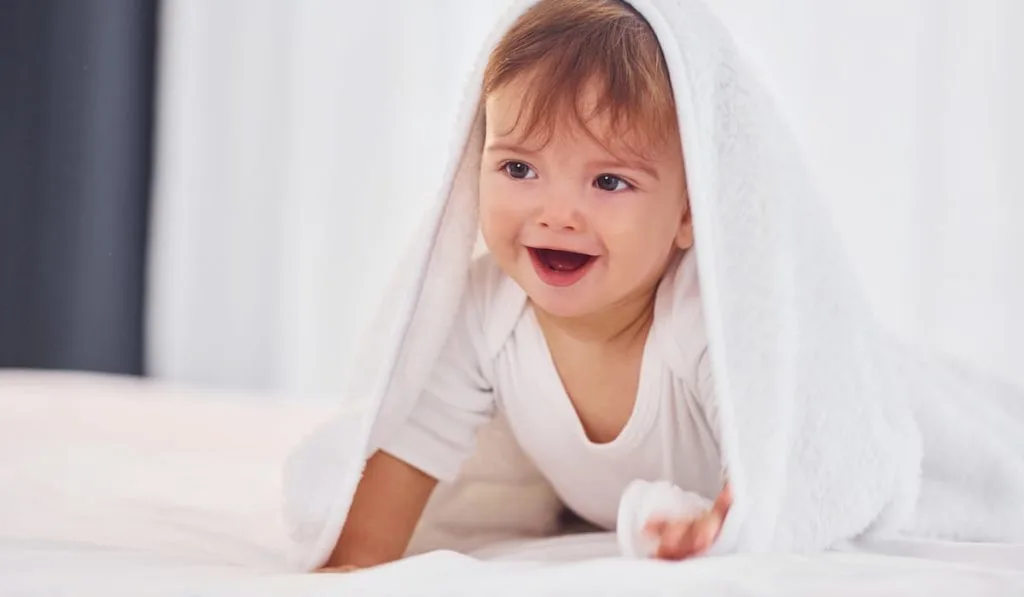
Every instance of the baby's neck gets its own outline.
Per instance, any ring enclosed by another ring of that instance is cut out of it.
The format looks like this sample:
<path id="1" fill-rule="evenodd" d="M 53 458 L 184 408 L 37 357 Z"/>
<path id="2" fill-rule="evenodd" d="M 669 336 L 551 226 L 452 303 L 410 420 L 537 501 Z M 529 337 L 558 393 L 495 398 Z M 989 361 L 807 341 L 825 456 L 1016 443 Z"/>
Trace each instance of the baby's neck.
<path id="1" fill-rule="evenodd" d="M 637 342 L 644 342 L 654 317 L 655 292 L 652 291 L 612 306 L 600 312 L 579 317 L 569 318 L 556 317 L 535 308 L 538 323 L 548 337 L 556 335 L 575 344 L 609 347 L 633 345 Z"/>

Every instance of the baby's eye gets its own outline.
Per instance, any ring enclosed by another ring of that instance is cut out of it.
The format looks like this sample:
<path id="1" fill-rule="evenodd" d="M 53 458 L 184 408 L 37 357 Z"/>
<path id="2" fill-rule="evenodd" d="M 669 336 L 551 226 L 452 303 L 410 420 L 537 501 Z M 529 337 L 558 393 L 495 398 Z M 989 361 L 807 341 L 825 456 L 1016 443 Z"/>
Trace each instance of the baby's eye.
<path id="1" fill-rule="evenodd" d="M 613 175 L 608 174 L 599 176 L 595 180 L 595 186 L 605 191 L 614 192 L 625 190 L 631 188 L 631 185 L 622 179 Z"/>
<path id="2" fill-rule="evenodd" d="M 510 177 L 517 179 L 522 179 L 535 178 L 536 174 L 532 170 L 526 163 L 512 161 L 514 162 L 506 162 L 503 166 L 503 168 Z"/>

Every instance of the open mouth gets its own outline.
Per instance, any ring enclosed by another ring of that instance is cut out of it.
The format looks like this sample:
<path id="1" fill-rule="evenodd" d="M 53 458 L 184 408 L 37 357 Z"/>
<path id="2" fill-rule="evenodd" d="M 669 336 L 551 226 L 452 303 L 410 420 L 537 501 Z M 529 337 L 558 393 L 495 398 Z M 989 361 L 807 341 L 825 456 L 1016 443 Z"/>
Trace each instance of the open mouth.
<path id="1" fill-rule="evenodd" d="M 534 248 L 529 248 L 537 272 L 545 282 L 558 286 L 567 286 L 573 284 L 584 276 L 589 266 L 598 258 L 594 255 L 564 250 L 545 248 Z"/>
<path id="2" fill-rule="evenodd" d="M 535 248 L 531 249 L 535 254 L 538 261 L 547 268 L 557 272 L 572 272 L 582 268 L 595 258 L 594 256 L 582 253 L 552 249 Z"/>

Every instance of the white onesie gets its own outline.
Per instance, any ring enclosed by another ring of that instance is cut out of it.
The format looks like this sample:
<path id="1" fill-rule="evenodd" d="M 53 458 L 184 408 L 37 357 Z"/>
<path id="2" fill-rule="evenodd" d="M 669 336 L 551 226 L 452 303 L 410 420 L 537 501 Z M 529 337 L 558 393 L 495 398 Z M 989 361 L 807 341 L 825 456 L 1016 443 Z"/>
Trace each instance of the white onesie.
<path id="1" fill-rule="evenodd" d="M 712 385 L 695 268 L 689 255 L 670 269 L 657 292 L 654 320 L 644 350 L 635 405 L 629 420 L 617 438 L 603 445 L 589 441 L 558 375 L 544 337 L 524 292 L 486 255 L 475 261 L 459 316 L 432 379 L 401 431 L 384 443 L 383 450 L 442 481 L 453 480 L 473 449 L 477 429 L 501 409 L 517 442 L 551 484 L 564 503 L 578 515 L 603 529 L 615 529 L 619 502 L 627 486 L 634 480 L 665 481 L 713 500 L 723 486 Z M 675 342 L 676 352 L 682 346 L 686 364 L 685 375 L 679 375 L 668 366 L 666 342 Z M 681 292 L 693 299 L 678 301 Z"/>

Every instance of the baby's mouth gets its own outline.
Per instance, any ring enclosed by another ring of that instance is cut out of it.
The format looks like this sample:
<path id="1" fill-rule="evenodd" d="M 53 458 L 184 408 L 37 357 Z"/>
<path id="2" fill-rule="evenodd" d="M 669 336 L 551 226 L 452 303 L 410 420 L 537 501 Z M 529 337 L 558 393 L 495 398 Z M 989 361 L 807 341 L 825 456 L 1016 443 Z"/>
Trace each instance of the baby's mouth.
<path id="1" fill-rule="evenodd" d="M 543 248 L 532 248 L 528 248 L 534 255 L 537 261 L 546 268 L 552 271 L 565 273 L 577 271 L 585 266 L 597 257 L 587 254 L 563 250 Z"/>

